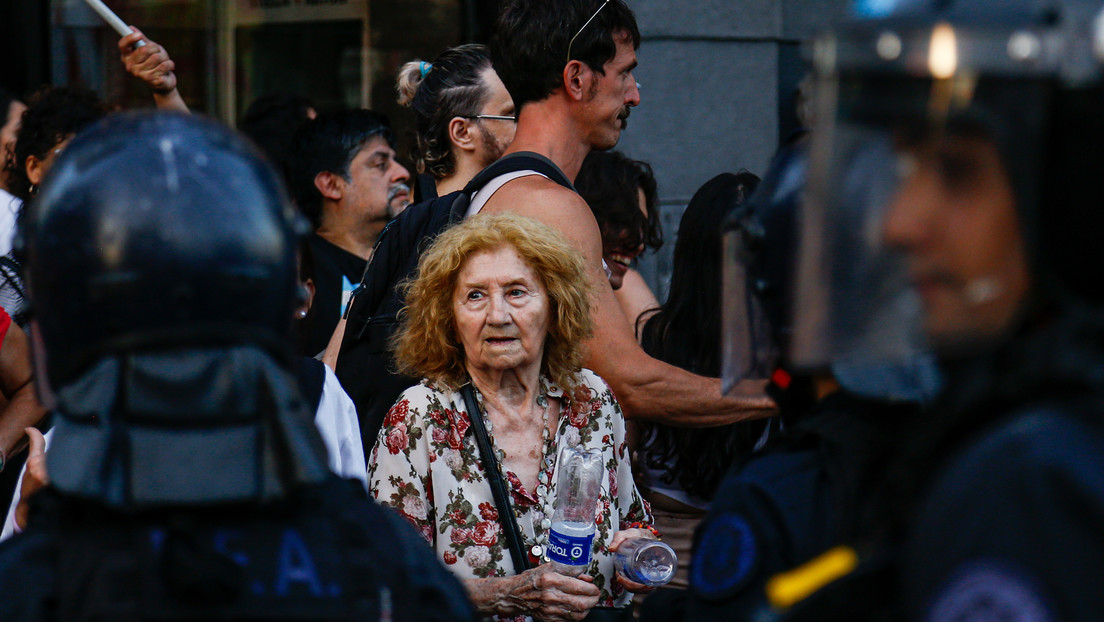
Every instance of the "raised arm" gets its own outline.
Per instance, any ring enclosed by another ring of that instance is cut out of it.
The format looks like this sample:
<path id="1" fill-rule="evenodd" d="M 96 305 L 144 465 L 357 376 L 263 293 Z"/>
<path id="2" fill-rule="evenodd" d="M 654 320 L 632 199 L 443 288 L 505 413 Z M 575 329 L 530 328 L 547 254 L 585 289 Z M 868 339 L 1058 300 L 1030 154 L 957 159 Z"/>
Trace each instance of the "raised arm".
<path id="1" fill-rule="evenodd" d="M 136 27 L 131 26 L 133 32 L 119 40 L 118 45 L 121 59 L 129 73 L 145 82 L 151 90 L 156 107 L 161 110 L 173 110 L 181 112 L 191 112 L 177 90 L 177 79 L 174 72 L 175 66 L 164 47 L 149 39 Z M 146 45 L 137 48 L 133 45 L 139 41 L 145 41 Z"/>
<path id="2" fill-rule="evenodd" d="M 583 255 L 589 267 L 589 274 L 597 292 L 592 309 L 596 330 L 588 345 L 586 365 L 611 384 L 627 418 L 648 420 L 681 427 L 710 427 L 774 415 L 776 406 L 764 393 L 766 381 L 746 381 L 740 386 L 741 397 L 722 397 L 719 379 L 702 377 L 649 357 L 639 346 L 601 267 L 601 240 L 598 226 L 590 209 L 577 194 L 540 177 L 525 177 L 508 183 L 495 193 L 484 209 L 488 211 L 511 211 L 540 220 L 560 231 Z"/>

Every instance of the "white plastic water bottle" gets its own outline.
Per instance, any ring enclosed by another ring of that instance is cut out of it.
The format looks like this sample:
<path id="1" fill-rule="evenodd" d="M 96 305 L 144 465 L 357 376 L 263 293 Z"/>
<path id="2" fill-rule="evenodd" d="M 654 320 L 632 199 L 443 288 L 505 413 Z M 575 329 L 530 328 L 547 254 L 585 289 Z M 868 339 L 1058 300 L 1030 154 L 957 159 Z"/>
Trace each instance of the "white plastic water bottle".
<path id="1" fill-rule="evenodd" d="M 559 454 L 558 474 L 555 504 L 549 538 L 548 555 L 556 571 L 569 576 L 577 576 L 585 571 L 590 562 L 595 529 L 595 516 L 602 479 L 606 475 L 600 448 L 585 449 L 565 447 Z"/>
<path id="2" fill-rule="evenodd" d="M 615 553 L 615 568 L 628 579 L 641 584 L 654 587 L 669 583 L 677 570 L 677 555 L 671 547 L 660 541 L 642 537 L 629 539 L 622 542 Z"/>

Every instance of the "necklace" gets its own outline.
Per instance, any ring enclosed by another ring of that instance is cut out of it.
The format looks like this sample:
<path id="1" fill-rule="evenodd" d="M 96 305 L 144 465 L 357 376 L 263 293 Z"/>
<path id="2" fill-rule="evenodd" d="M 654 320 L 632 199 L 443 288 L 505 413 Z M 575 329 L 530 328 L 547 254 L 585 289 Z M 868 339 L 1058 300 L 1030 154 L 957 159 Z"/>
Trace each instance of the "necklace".
<path id="1" fill-rule="evenodd" d="M 547 545 L 551 526 L 553 494 L 551 484 L 556 463 L 556 456 L 552 454 L 551 449 L 553 435 L 549 428 L 549 397 L 562 398 L 563 391 L 551 384 L 542 376 L 540 380 L 541 390 L 536 399 L 536 403 L 541 409 L 542 424 L 541 429 L 542 443 L 541 462 L 538 466 L 537 486 L 534 492 L 537 505 L 529 512 L 524 512 L 514 504 L 514 497 L 510 494 L 510 502 L 516 520 L 521 520 L 525 513 L 532 519 L 532 538 L 520 530 L 529 545 L 530 563 L 548 562 Z M 487 416 L 482 393 L 476 390 L 476 394 L 484 419 L 487 432 L 495 449 L 500 474 L 514 493 L 520 493 L 507 475 L 504 465 L 505 452 L 499 447 L 493 436 L 493 424 Z"/>

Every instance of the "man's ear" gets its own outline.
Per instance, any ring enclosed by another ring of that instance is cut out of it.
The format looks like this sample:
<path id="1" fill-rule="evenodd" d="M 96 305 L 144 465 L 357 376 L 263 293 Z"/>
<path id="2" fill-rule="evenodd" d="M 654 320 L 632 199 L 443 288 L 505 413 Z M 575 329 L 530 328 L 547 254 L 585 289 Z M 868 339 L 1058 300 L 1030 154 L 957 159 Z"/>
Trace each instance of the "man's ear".
<path id="1" fill-rule="evenodd" d="M 342 199 L 345 180 L 341 176 L 329 171 L 322 171 L 315 175 L 314 182 L 315 187 L 324 198 L 336 201 Z"/>
<path id="2" fill-rule="evenodd" d="M 578 101 L 584 101 L 590 89 L 590 85 L 593 78 L 593 70 L 583 62 L 578 60 L 572 60 L 565 65 L 563 72 L 563 80 L 565 91 L 570 99 Z"/>
<path id="3" fill-rule="evenodd" d="M 468 119 L 464 119 L 459 117 L 453 117 L 449 123 L 448 130 L 449 140 L 453 145 L 462 150 L 472 152 L 476 151 L 477 145 L 474 134 L 471 129 L 471 123 Z"/>

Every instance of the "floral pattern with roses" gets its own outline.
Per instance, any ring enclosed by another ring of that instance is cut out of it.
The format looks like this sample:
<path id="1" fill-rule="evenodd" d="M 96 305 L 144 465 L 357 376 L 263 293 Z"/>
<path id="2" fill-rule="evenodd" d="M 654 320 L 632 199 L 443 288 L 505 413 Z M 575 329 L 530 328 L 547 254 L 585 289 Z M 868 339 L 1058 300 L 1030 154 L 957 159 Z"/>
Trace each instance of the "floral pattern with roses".
<path id="1" fill-rule="evenodd" d="M 386 417 L 369 462 L 370 491 L 379 502 L 394 509 L 413 524 L 435 550 L 443 563 L 461 579 L 506 576 L 515 573 L 490 489 L 486 482 L 474 437 L 470 432 L 471 421 L 459 391 L 424 382 L 405 391 Z M 632 479 L 625 434 L 625 422 L 619 406 L 607 384 L 594 373 L 584 369 L 577 375 L 578 387 L 572 392 L 561 392 L 542 378 L 549 396 L 561 398 L 560 421 L 548 454 L 555 457 L 562 445 L 600 447 L 608 475 L 604 480 L 595 514 L 596 530 L 589 573 L 600 590 L 599 606 L 625 606 L 632 596 L 611 579 L 616 575 L 608 546 L 615 532 L 633 522 L 651 523 L 651 516 Z M 543 472 L 550 485 L 527 491 L 513 472 L 504 471 L 526 550 L 537 541 L 547 541 L 547 529 L 542 522 L 554 506 L 557 474 L 554 466 Z M 395 440 L 408 439 L 408 445 L 392 452 Z M 433 498 L 443 503 L 435 507 Z"/>

